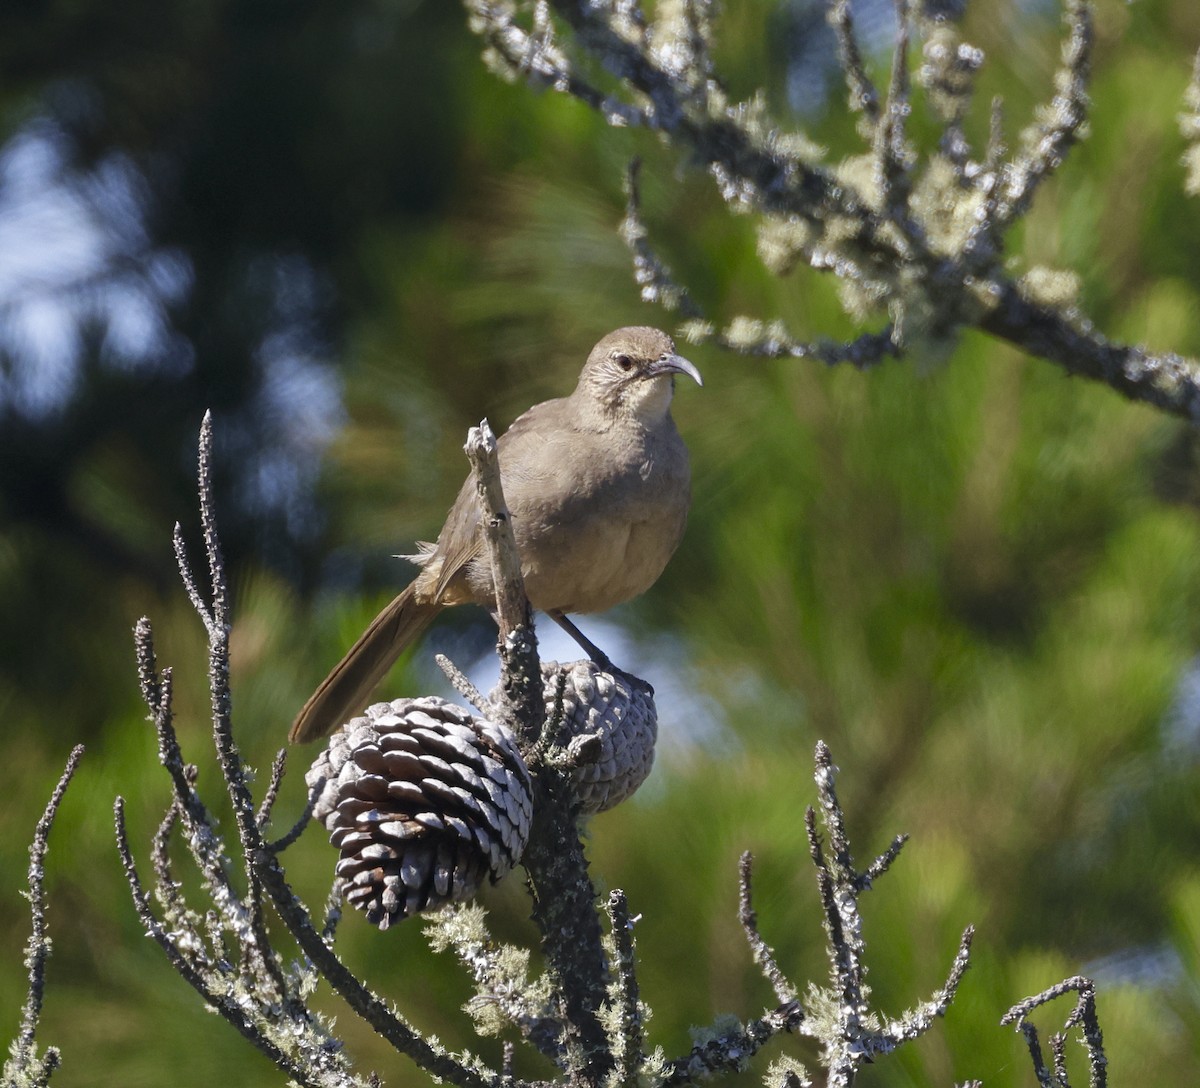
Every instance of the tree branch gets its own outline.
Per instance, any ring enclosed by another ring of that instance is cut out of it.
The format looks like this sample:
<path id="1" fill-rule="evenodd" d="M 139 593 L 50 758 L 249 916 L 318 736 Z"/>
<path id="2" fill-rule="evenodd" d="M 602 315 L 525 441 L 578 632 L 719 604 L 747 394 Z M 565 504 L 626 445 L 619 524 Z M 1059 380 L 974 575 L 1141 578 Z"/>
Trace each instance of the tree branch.
<path id="1" fill-rule="evenodd" d="M 1054 77 L 1054 93 L 1022 134 L 1016 154 L 1004 161 L 1000 101 L 993 102 L 991 135 L 983 157 L 973 161 L 961 127 L 982 55 L 948 23 L 923 17 L 917 21 L 929 37 L 921 77 L 943 125 L 936 152 L 920 157 L 908 145 L 904 126 L 910 106 L 907 63 L 908 1 L 898 2 L 899 32 L 886 99 L 883 105 L 861 59 L 847 3 L 840 0 L 830 10 L 851 101 L 867 143 L 867 154 L 830 170 L 802 134 L 789 132 L 756 101 L 730 104 L 714 67 L 711 21 L 678 14 L 690 5 L 665 5 L 649 20 L 638 0 L 559 0 L 535 5 L 541 16 L 536 34 L 521 24 L 526 4 L 468 0 L 472 28 L 486 40 L 492 64 L 518 79 L 530 50 L 541 59 L 540 83 L 598 108 L 612 124 L 642 124 L 711 173 L 729 210 L 763 216 L 761 256 L 770 269 L 784 275 L 799 259 L 840 279 L 843 305 L 855 320 L 886 310 L 889 327 L 842 345 L 806 345 L 775 321 L 734 317 L 718 332 L 653 251 L 637 208 L 635 174 L 631 174 L 629 207 L 621 227 L 643 297 L 684 315 L 683 336 L 751 355 L 806 357 L 864 367 L 909 350 L 944 356 L 966 328 L 976 328 L 1135 400 L 1190 420 L 1200 419 L 1200 361 L 1108 340 L 1081 314 L 1037 293 L 1006 271 L 1005 239 L 1086 129 L 1093 36 L 1091 8 L 1084 0 L 1067 0 L 1062 61 Z M 1195 185 L 1200 108 L 1196 76 L 1180 123 L 1191 141 L 1189 185 Z M 586 63 L 611 73 L 612 89 L 580 91 L 575 71 Z M 553 57 L 535 42 L 554 41 Z M 597 103 L 624 102 L 624 111 Z"/>

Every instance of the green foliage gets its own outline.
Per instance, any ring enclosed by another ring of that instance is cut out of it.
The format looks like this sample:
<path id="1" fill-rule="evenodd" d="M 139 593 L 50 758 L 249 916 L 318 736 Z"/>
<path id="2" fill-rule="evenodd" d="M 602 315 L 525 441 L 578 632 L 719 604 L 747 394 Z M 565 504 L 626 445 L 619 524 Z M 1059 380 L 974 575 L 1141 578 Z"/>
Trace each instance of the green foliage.
<path id="1" fill-rule="evenodd" d="M 1069 973 L 1096 968 L 1112 1084 L 1190 1085 L 1200 1047 L 1200 899 L 1197 747 L 1166 745 L 1168 708 L 1200 645 L 1200 446 L 1183 425 L 972 334 L 936 369 L 923 357 L 862 373 L 805 362 L 758 362 L 695 349 L 707 387 L 678 398 L 676 416 L 694 454 L 695 500 L 686 541 L 659 586 L 617 617 L 643 645 L 677 650 L 718 718 L 720 743 L 676 717 L 647 792 L 590 827 L 596 878 L 626 891 L 635 914 L 649 1041 L 675 1056 L 717 1011 L 753 1017 L 771 998 L 748 957 L 736 921 L 737 856 L 756 851 L 759 923 L 791 976 L 824 980 L 817 903 L 804 857 L 801 819 L 813 741 L 823 737 L 840 759 L 851 830 L 867 852 L 909 831 L 905 856 L 865 904 L 875 1000 L 894 1011 L 940 984 L 963 924 L 978 925 L 973 962 L 948 1018 L 914 1048 L 862 1076 L 864 1085 L 944 1085 L 978 1076 L 990 1088 L 1033 1083 L 1021 1040 L 997 1025 L 1007 1006 Z M 673 270 L 714 314 L 777 316 L 811 337 L 853 335 L 830 284 L 803 267 L 775 280 L 757 262 L 762 246 L 783 272 L 796 225 L 725 219 L 709 186 L 637 133 L 610 130 L 580 106 L 501 83 L 483 69 L 461 14 L 432 16 L 430 5 L 349 5 L 295 29 L 281 83 L 271 30 L 231 3 L 204 33 L 196 6 L 167 2 L 132 41 L 108 8 L 86 2 L 3 38 L 10 129 L 51 80 L 91 71 L 112 123 L 103 140 L 147 154 L 200 137 L 171 121 L 181 99 L 211 126 L 210 163 L 227 220 L 197 187 L 169 197 L 182 245 L 221 249 L 236 268 L 243 237 L 303 248 L 336 283 L 345 426 L 328 450 L 319 489 L 329 523 L 284 563 L 250 517 L 235 549 L 234 716 L 248 761 L 264 770 L 307 691 L 407 571 L 388 557 L 433 532 L 467 468 L 459 450 L 466 427 L 485 412 L 500 427 L 533 401 L 565 391 L 592 340 L 616 324 L 667 320 L 640 302 L 616 228 L 623 212 L 622 171 L 631 152 L 645 155 L 644 214 Z M 200 348 L 226 361 L 168 399 L 129 376 L 84 391 L 98 424 L 88 442 L 20 431 L 73 518 L 31 516 L 10 475 L 0 498 L 0 606 L 8 624 L 0 687 L 6 729 L 0 915 L 9 934 L 0 1004 L 15 1027 L 21 1000 L 27 834 L 74 740 L 90 744 L 57 826 L 47 877 L 54 948 L 41 1039 L 64 1050 L 55 1086 L 278 1084 L 278 1073 L 200 1007 L 139 929 L 119 874 L 108 815 L 114 792 L 129 796 L 133 841 L 146 843 L 167 800 L 134 684 L 130 630 L 137 615 L 154 613 L 163 663 L 176 665 L 178 715 L 198 732 L 207 715 L 202 635 L 169 576 L 171 523 L 192 518 L 186 445 L 209 404 L 245 407 L 249 347 L 231 343 L 246 309 L 218 307 L 215 272 L 187 320 L 221 326 Z M 1200 347 L 1200 215 L 1183 194 L 1178 116 L 1200 23 L 1194 0 L 1100 4 L 1092 129 L 1015 238 L 1024 266 L 1055 269 L 1030 288 L 1068 304 L 1079 292 L 1108 334 L 1194 354 Z M 426 949 L 419 925 L 381 935 L 348 918 L 342 951 L 420 1027 L 457 1049 L 472 1043 L 459 965 Z M 974 4 L 965 32 L 988 53 L 968 131 L 986 133 L 986 97 L 1002 89 L 1015 119 L 1050 85 L 1060 28 L 1011 4 Z M 728 5 L 722 56 L 740 93 L 761 83 L 773 4 Z M 334 856 L 313 830 L 286 858 L 311 903 L 324 897 Z M 530 936 L 521 887 L 500 886 L 484 897 L 498 941 Z M 835 108 L 812 127 L 834 163 L 857 147 L 847 114 Z M 364 1030 L 347 1026 L 358 1059 L 390 1083 L 413 1083 Z M 303 752 L 294 752 L 280 819 L 301 811 Z M 215 58 L 230 64 L 246 52 L 211 117 Z M 238 118 L 273 88 L 273 110 L 248 131 Z M 397 694 L 428 683 L 415 664 L 392 679 Z M 93 20 L 120 51 L 78 45 Z M 205 736 L 183 738 L 211 784 Z M 1131 949 L 1162 970 L 1122 976 Z M 391 12 L 395 34 L 375 37 L 372 20 Z M 736 1083 L 759 1084 L 773 1052 Z M 391 81 L 419 59 L 421 79 Z"/>

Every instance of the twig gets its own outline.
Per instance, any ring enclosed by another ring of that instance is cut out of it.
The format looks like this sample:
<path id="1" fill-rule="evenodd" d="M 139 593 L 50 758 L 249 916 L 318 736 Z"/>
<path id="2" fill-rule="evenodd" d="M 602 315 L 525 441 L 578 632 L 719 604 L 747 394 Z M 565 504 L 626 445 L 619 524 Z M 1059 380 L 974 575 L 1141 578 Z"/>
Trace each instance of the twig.
<path id="1" fill-rule="evenodd" d="M 214 622 L 211 610 L 200 592 L 188 558 L 185 542 L 183 538 L 181 525 L 177 521 L 173 534 L 173 546 L 179 573 L 189 599 L 210 635 L 213 630 Z"/>
<path id="2" fill-rule="evenodd" d="M 173 799 L 152 839 L 151 852 L 151 863 L 155 879 L 155 894 L 163 908 L 175 915 L 183 916 L 187 913 L 174 878 L 170 855 L 170 840 L 182 817 L 180 806 L 177 800 Z"/>
<path id="3" fill-rule="evenodd" d="M 281 853 L 298 840 L 311 819 L 317 802 L 324 787 L 326 780 L 322 777 L 315 782 L 309 791 L 305 807 L 300 816 L 284 836 L 267 844 L 267 849 L 277 855 Z"/>
<path id="4" fill-rule="evenodd" d="M 877 120 L 873 152 L 878 163 L 882 210 L 898 225 L 903 225 L 911 241 L 920 229 L 908 214 L 910 153 L 905 140 L 906 123 L 909 110 L 909 76 L 908 59 L 909 37 L 909 0 L 895 0 L 897 35 L 887 96 L 882 114 Z"/>
<path id="5" fill-rule="evenodd" d="M 84 752 L 84 745 L 76 745 L 69 754 L 65 767 L 37 824 L 29 850 L 30 858 L 27 881 L 31 926 L 24 963 L 28 973 L 28 991 L 23 1007 L 19 1032 L 3 1071 L 6 1085 L 15 1083 L 19 1079 L 32 1085 L 45 1086 L 61 1063 L 61 1051 L 56 1047 L 48 1047 L 40 1058 L 37 1053 L 36 1036 L 43 1005 L 45 985 L 45 968 L 51 949 L 46 918 L 45 861 L 49 847 L 49 836 L 66 790 L 74 776 Z"/>
<path id="6" fill-rule="evenodd" d="M 797 999 L 796 988 L 789 982 L 778 965 L 773 951 L 761 935 L 757 927 L 757 915 L 752 906 L 752 875 L 753 855 L 747 850 L 741 856 L 739 868 L 739 918 L 751 950 L 752 957 L 772 987 L 780 1004 L 786 1004 Z"/>
<path id="7" fill-rule="evenodd" d="M 544 716 L 541 676 L 531 612 L 525 592 L 519 556 L 508 510 L 503 495 L 497 440 L 485 418 L 470 431 L 464 448 L 472 467 L 481 511 L 484 535 L 496 592 L 496 607 L 499 626 L 498 651 L 501 661 L 501 689 L 516 727 L 515 731 L 525 744 L 532 743 L 540 732 Z"/>
<path id="8" fill-rule="evenodd" d="M 627 899 L 623 891 L 616 890 L 609 896 L 607 907 L 616 955 L 613 966 L 615 974 L 610 1004 L 615 1014 L 615 1037 L 612 1048 L 614 1059 L 613 1079 L 616 1084 L 634 1083 L 638 1075 L 644 1051 L 644 1025 L 636 974 L 635 944 L 633 934 L 634 919 L 630 917 Z"/>
<path id="9" fill-rule="evenodd" d="M 1072 976 L 1047 989 L 1012 1006 L 1000 1021 L 1002 1025 L 1015 1025 L 1024 1035 L 1038 1081 L 1045 1088 L 1069 1088 L 1065 1070 L 1065 1032 L 1080 1026 L 1088 1056 L 1091 1088 L 1105 1088 L 1107 1081 L 1107 1062 L 1096 1007 L 1094 982 L 1083 976 Z M 1076 1005 L 1065 1021 L 1064 1032 L 1051 1037 L 1056 1069 L 1046 1068 L 1037 1030 L 1028 1018 L 1036 1009 L 1070 992 L 1078 993 Z"/>
<path id="10" fill-rule="evenodd" d="M 667 1075 L 662 1082 L 664 1086 L 682 1085 L 715 1073 L 744 1069 L 754 1055 L 769 1041 L 781 1034 L 796 1032 L 804 1022 L 805 1013 L 797 1001 L 780 1006 L 767 1014 L 694 1048 L 687 1056 L 670 1063 Z"/>
<path id="11" fill-rule="evenodd" d="M 1087 88 L 1094 37 L 1090 6 L 1083 0 L 1068 0 L 1064 16 L 1069 31 L 1062 50 L 1062 63 L 1055 76 L 1056 93 L 1051 101 L 1042 111 L 1042 119 L 1023 134 L 1021 152 L 1003 169 L 1004 179 L 991 225 L 992 233 L 999 234 L 1027 210 L 1037 189 L 1061 164 L 1072 144 L 1078 140 L 1087 116 L 1088 99 Z"/>
<path id="12" fill-rule="evenodd" d="M 625 215 L 618 228 L 618 233 L 629 250 L 633 261 L 634 276 L 643 301 L 658 304 L 669 311 L 678 311 L 686 318 L 703 320 L 703 313 L 686 290 L 674 280 L 669 270 L 648 242 L 648 232 L 641 217 L 640 158 L 634 157 L 627 166 L 624 181 L 626 197 Z"/>
<path id="13" fill-rule="evenodd" d="M 256 1047 L 300 1084 L 318 1086 L 319 1082 L 309 1076 L 307 1067 L 297 1062 L 265 1036 L 254 1019 L 242 1005 L 210 985 L 205 973 L 198 969 L 195 960 L 182 954 L 171 934 L 166 931 L 154 914 L 139 877 L 129 844 L 124 813 L 124 798 L 118 797 L 113 808 L 118 850 L 137 913 L 148 934 L 160 945 L 174 969 L 204 998 L 206 1002 Z"/>
<path id="14" fill-rule="evenodd" d="M 873 128 L 879 123 L 880 115 L 878 92 L 866 71 L 858 45 L 851 10 L 850 0 L 837 0 L 829 7 L 828 20 L 836 35 L 842 71 L 848 88 L 850 108 L 855 111 L 861 111 Z"/>
<path id="15" fill-rule="evenodd" d="M 270 822 L 273 809 L 278 797 L 287 763 L 287 748 L 282 748 L 277 753 L 273 761 L 271 773 L 266 792 L 256 815 L 256 825 L 263 833 Z"/>
<path id="16" fill-rule="evenodd" d="M 445 654 L 435 654 L 435 662 L 452 685 L 480 714 L 487 715 L 491 710 L 491 705 L 489 701 L 468 678 Z"/>
<path id="17" fill-rule="evenodd" d="M 901 850 L 910 837 L 906 834 L 897 835 L 887 850 L 876 858 L 868 868 L 857 879 L 855 883 L 861 889 L 869 889 L 875 880 L 882 876 L 890 867 L 899 855 Z"/>
<path id="18" fill-rule="evenodd" d="M 492 1088 L 499 1083 L 500 1074 L 464 1065 L 423 1037 L 395 1013 L 342 963 L 315 928 L 307 911 L 287 882 L 282 869 L 272 853 L 264 852 L 259 858 L 258 873 L 288 929 L 321 975 L 358 1015 L 383 1038 L 433 1076 L 448 1080 L 462 1088 Z"/>

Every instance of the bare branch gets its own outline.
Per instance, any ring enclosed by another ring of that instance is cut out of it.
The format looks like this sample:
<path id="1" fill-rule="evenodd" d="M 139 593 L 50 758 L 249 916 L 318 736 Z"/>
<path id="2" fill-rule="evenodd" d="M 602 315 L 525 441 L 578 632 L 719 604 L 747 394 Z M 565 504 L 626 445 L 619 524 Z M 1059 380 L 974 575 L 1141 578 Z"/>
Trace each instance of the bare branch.
<path id="1" fill-rule="evenodd" d="M 490 713 L 492 708 L 489 700 L 482 694 L 462 671 L 445 655 L 438 653 L 435 657 L 435 662 L 452 685 L 479 713 L 485 716 Z"/>
<path id="2" fill-rule="evenodd" d="M 910 110 L 908 57 L 909 37 L 909 0 L 895 0 L 897 23 L 897 37 L 893 52 L 893 60 L 886 103 L 876 126 L 873 152 L 879 165 L 879 182 L 882 210 L 897 223 L 905 223 L 910 241 L 920 230 L 908 214 L 909 174 L 913 158 L 905 137 L 907 118 Z"/>
<path id="3" fill-rule="evenodd" d="M 1069 1088 L 1065 1073 L 1065 1032 L 1075 1027 L 1082 1027 L 1083 1041 L 1088 1054 L 1091 1088 L 1105 1088 L 1107 1081 L 1107 1062 L 1096 1008 L 1094 982 L 1083 976 L 1072 976 L 1045 990 L 1014 1005 L 1001 1020 L 1001 1025 L 1015 1025 L 1024 1035 L 1039 1083 L 1047 1088 Z M 1066 1020 L 1063 1033 L 1052 1037 L 1052 1052 L 1055 1058 L 1055 1070 L 1048 1069 L 1044 1060 L 1036 1027 L 1027 1019 L 1036 1009 L 1070 992 L 1078 993 L 1076 1005 Z"/>
<path id="4" fill-rule="evenodd" d="M 182 818 L 181 808 L 177 800 L 173 799 L 152 839 L 151 850 L 151 862 L 155 878 L 155 894 L 162 907 L 176 917 L 183 917 L 186 912 L 186 907 L 181 898 L 178 885 L 174 878 L 170 854 L 170 841 Z"/>
<path id="5" fill-rule="evenodd" d="M 635 971 L 636 956 L 633 929 L 636 920 L 630 916 L 626 897 L 623 891 L 617 890 L 609 895 L 607 907 L 616 954 L 614 960 L 614 977 L 610 1000 L 615 1022 L 609 1031 L 616 1036 L 612 1041 L 614 1061 L 614 1082 L 620 1084 L 635 1083 L 641 1068 L 644 1051 L 644 1023 Z"/>
<path id="6" fill-rule="evenodd" d="M 975 327 L 1135 399 L 1188 419 L 1200 418 L 1200 363 L 1171 353 L 1109 343 L 1084 318 L 1052 298 L 1033 297 L 1008 274 L 1003 247 L 1006 234 L 1085 130 L 1093 33 L 1086 0 L 1067 0 L 1067 32 L 1053 96 L 1022 135 L 1017 153 L 1005 163 L 998 99 L 993 109 L 991 137 L 981 161 L 974 161 L 962 126 L 983 52 L 962 40 L 954 23 L 923 12 L 916 21 L 929 38 L 920 76 L 943 123 L 939 149 L 920 165 L 904 133 L 910 104 L 906 58 L 912 0 L 899 0 L 900 33 L 885 104 L 867 74 L 855 37 L 847 0 L 834 3 L 830 13 L 852 99 L 873 152 L 830 170 L 801 134 L 788 132 L 758 104 L 727 102 L 712 64 L 713 34 L 707 5 L 682 3 L 669 31 L 646 27 L 638 3 L 582 3 L 577 0 L 539 0 L 532 30 L 519 25 L 518 13 L 530 4 L 467 0 L 474 29 L 507 58 L 510 73 L 519 74 L 523 56 L 544 57 L 553 40 L 553 89 L 585 100 L 615 124 L 629 123 L 628 112 L 710 173 L 730 210 L 765 216 L 763 230 L 776 235 L 762 257 L 770 269 L 783 275 L 800 259 L 839 278 L 844 309 L 858 322 L 886 310 L 890 326 L 844 345 L 804 344 L 774 322 L 735 317 L 719 332 L 651 248 L 633 196 L 621 227 L 643 297 L 686 316 L 683 335 L 746 354 L 812 358 L 867 367 L 914 345 L 926 355 L 947 355 L 964 327 Z M 577 87 L 575 71 L 585 63 L 607 71 L 614 87 L 603 105 L 597 89 Z M 1200 107 L 1192 104 L 1182 120 L 1186 131 L 1200 131 Z"/>
<path id="7" fill-rule="evenodd" d="M 739 918 L 751 950 L 752 957 L 772 987 L 780 1004 L 786 1004 L 797 999 L 797 992 L 779 967 L 773 951 L 761 935 L 757 926 L 757 915 L 752 906 L 752 875 L 753 855 L 747 850 L 741 856 L 739 868 Z"/>
<path id="8" fill-rule="evenodd" d="M 856 881 L 857 886 L 862 889 L 868 889 L 872 887 L 874 881 L 884 874 L 896 859 L 910 836 L 906 834 L 897 835 L 887 850 L 876 858 L 874 862 L 860 875 Z"/>
<path id="9" fill-rule="evenodd" d="M 264 832 L 270 821 L 273 809 L 277 801 L 287 763 L 287 749 L 283 748 L 278 751 L 273 761 L 272 768 L 267 790 L 256 814 L 256 823 L 260 832 Z"/>
<path id="10" fill-rule="evenodd" d="M 501 690 L 513 720 L 514 733 L 526 744 L 534 743 L 540 734 L 544 718 L 541 676 L 531 612 L 524 588 L 520 559 L 502 488 L 496 438 L 486 419 L 468 433 L 465 449 L 473 471 L 482 517 L 484 535 L 496 592 L 496 605 L 499 630 L 497 649 L 501 660 Z"/>
<path id="11" fill-rule="evenodd" d="M 693 1048 L 687 1056 L 670 1063 L 667 1076 L 662 1082 L 664 1086 L 680 1085 L 721 1072 L 730 1072 L 743 1069 L 765 1044 L 780 1034 L 797 1032 L 804 1021 L 804 1012 L 797 1001 L 780 1006 L 762 1017 L 739 1026 Z"/>
<path id="12" fill-rule="evenodd" d="M 211 610 L 201 594 L 189 561 L 185 542 L 183 538 L 181 525 L 177 522 L 173 534 L 173 544 L 178 570 L 190 601 L 205 627 L 211 634 L 214 622 Z"/>
<path id="13" fill-rule="evenodd" d="M 1067 0 L 1064 17 L 1069 31 L 1062 50 L 1062 64 L 1055 76 L 1056 93 L 1048 105 L 1040 109 L 1038 121 L 1023 133 L 1021 152 L 1003 168 L 1003 179 L 991 228 L 998 235 L 1027 210 L 1039 185 L 1058 168 L 1072 145 L 1079 139 L 1086 120 L 1089 102 L 1087 89 L 1094 36 L 1090 6 L 1083 0 Z"/>
<path id="14" fill-rule="evenodd" d="M 670 311 L 678 311 L 688 318 L 702 319 L 703 315 L 686 290 L 673 279 L 669 270 L 647 241 L 648 232 L 641 218 L 640 178 L 641 160 L 636 158 L 628 164 L 625 177 L 626 213 L 619 227 L 619 234 L 629 249 L 634 262 L 634 278 L 640 289 L 642 300 L 658 304 Z"/>
<path id="15" fill-rule="evenodd" d="M 267 844 L 267 849 L 276 855 L 281 853 L 298 840 L 312 818 L 315 807 L 325 785 L 324 778 L 317 780 L 310 789 L 305 807 L 300 816 L 295 823 L 284 836 Z"/>
<path id="16" fill-rule="evenodd" d="M 318 1082 L 307 1075 L 306 1067 L 293 1061 L 291 1057 L 266 1037 L 250 1013 L 238 1002 L 210 985 L 204 972 L 197 967 L 197 960 L 182 953 L 175 938 L 165 930 L 155 915 L 140 880 L 129 844 L 124 813 L 124 798 L 118 797 L 113 808 L 118 850 L 137 913 L 148 934 L 160 945 L 174 969 L 201 995 L 210 1006 L 229 1022 L 248 1040 L 300 1084 L 317 1086 Z"/>
<path id="17" fill-rule="evenodd" d="M 880 120 L 880 110 L 877 90 L 866 72 L 853 23 L 850 0 L 834 0 L 828 11 L 828 20 L 836 35 L 843 74 L 848 88 L 850 108 L 856 112 L 862 112 L 873 130 Z"/>
<path id="18" fill-rule="evenodd" d="M 30 906 L 31 930 L 26 945 L 25 966 L 28 973 L 28 989 L 22 1012 L 20 1030 L 2 1071 L 6 1085 L 21 1082 L 40 1087 L 48 1084 L 53 1073 L 61 1063 L 61 1053 L 57 1047 L 48 1047 L 40 1057 L 37 1052 L 36 1035 L 43 1005 L 45 986 L 45 968 L 51 949 L 47 921 L 47 900 L 45 890 L 45 862 L 49 847 L 49 836 L 67 788 L 74 776 L 84 752 L 83 745 L 76 745 L 70 753 L 64 769 L 38 822 L 29 848 L 30 860 L 27 877 L 27 896 Z"/>

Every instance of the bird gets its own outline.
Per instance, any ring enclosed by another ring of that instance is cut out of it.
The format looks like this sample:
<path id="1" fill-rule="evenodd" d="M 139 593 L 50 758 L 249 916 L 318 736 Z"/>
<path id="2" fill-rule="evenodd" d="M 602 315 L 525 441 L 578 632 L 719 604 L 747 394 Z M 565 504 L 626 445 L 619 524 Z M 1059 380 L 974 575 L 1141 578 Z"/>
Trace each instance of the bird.
<path id="1" fill-rule="evenodd" d="M 602 612 L 640 595 L 656 582 L 683 537 L 691 497 L 689 455 L 670 412 L 677 374 L 704 385 L 697 367 L 677 353 L 670 335 L 649 326 L 622 327 L 603 337 L 590 352 L 571 395 L 538 403 L 517 418 L 497 442 L 500 473 L 529 603 L 563 627 L 600 666 L 611 667 L 607 659 L 568 618 L 568 614 Z M 471 603 L 495 609 L 495 587 L 484 543 L 480 508 L 472 476 L 467 477 L 435 543 L 418 543 L 418 555 L 406 556 L 420 567 L 419 573 L 377 616 L 301 708 L 288 735 L 294 744 L 323 738 L 360 711 L 399 656 L 444 608 Z"/>

